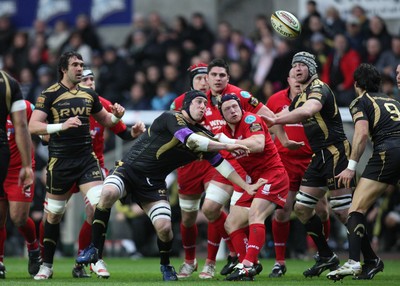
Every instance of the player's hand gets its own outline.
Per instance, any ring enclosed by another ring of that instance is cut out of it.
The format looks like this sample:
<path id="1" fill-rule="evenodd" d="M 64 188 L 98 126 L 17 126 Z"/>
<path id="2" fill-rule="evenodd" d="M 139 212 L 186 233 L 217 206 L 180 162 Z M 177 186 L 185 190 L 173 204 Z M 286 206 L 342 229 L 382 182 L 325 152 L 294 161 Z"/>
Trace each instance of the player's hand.
<path id="1" fill-rule="evenodd" d="M 246 156 L 250 153 L 250 149 L 247 147 L 243 145 L 239 144 L 227 144 L 226 150 L 234 154 L 235 154 L 236 157 L 241 157 Z"/>
<path id="2" fill-rule="evenodd" d="M 265 122 L 266 123 L 268 127 L 274 126 L 276 123 L 276 117 L 274 117 L 263 115 L 259 115 Z"/>
<path id="3" fill-rule="evenodd" d="M 289 149 L 290 150 L 296 150 L 304 146 L 305 145 L 304 141 L 298 142 L 299 141 L 288 140 L 285 142 L 281 142 L 284 147 Z"/>
<path id="4" fill-rule="evenodd" d="M 34 181 L 34 175 L 33 171 L 31 167 L 22 167 L 20 171 L 18 180 L 18 184 L 21 188 L 23 194 L 26 190 L 30 188 Z"/>
<path id="5" fill-rule="evenodd" d="M 223 133 L 218 133 L 216 134 L 215 134 L 213 138 L 217 140 L 222 143 L 234 144 L 237 141 L 234 139 L 232 139 L 227 136 Z"/>
<path id="6" fill-rule="evenodd" d="M 125 112 L 125 108 L 119 104 L 118 103 L 114 103 L 114 105 L 110 105 L 110 109 L 112 114 L 118 118 L 122 118 Z"/>
<path id="7" fill-rule="evenodd" d="M 346 188 L 350 188 L 351 184 L 351 182 L 353 179 L 355 175 L 355 171 L 354 171 L 347 168 L 346 169 L 336 176 L 335 177 L 337 180 L 338 178 L 338 185 L 339 187 L 342 185 Z"/>
<path id="8" fill-rule="evenodd" d="M 258 189 L 262 186 L 266 184 L 269 181 L 263 178 L 259 178 L 257 182 L 254 184 L 248 184 L 247 188 L 245 190 L 248 194 L 253 196 L 254 195 L 256 194 Z"/>
<path id="9" fill-rule="evenodd" d="M 136 138 L 140 135 L 146 131 L 146 128 L 144 123 L 142 122 L 137 122 L 136 124 L 131 127 L 131 134 L 132 138 Z"/>
<path id="10" fill-rule="evenodd" d="M 80 119 L 79 120 L 79 116 L 74 116 L 76 117 L 71 117 L 66 121 L 62 124 L 62 130 L 66 130 L 70 128 L 76 128 L 82 125 L 82 123 Z"/>

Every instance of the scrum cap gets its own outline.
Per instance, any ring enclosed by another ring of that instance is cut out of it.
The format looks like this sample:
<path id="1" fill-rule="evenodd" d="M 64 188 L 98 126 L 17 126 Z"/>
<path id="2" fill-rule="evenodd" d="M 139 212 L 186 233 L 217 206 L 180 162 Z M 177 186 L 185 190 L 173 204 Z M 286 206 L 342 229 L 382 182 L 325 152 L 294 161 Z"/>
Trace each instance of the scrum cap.
<path id="1" fill-rule="evenodd" d="M 218 104 L 218 107 L 221 114 L 223 117 L 222 108 L 222 104 L 227 101 L 232 100 L 238 101 L 237 102 L 241 110 L 243 110 L 240 100 L 237 96 L 236 94 L 232 93 L 228 94 L 226 94 L 222 96 Z"/>
<path id="2" fill-rule="evenodd" d="M 292 65 L 295 63 L 300 62 L 305 64 L 308 68 L 310 77 L 311 77 L 316 74 L 317 74 L 317 65 L 315 60 L 315 56 L 307 52 L 303 51 L 295 54 L 292 60 Z"/>
<path id="3" fill-rule="evenodd" d="M 192 90 L 187 92 L 186 91 L 182 107 L 182 110 L 185 110 L 189 115 L 191 118 L 190 111 L 190 105 L 194 98 L 195 99 L 197 97 L 202 97 L 206 99 L 207 99 L 207 95 L 202 92 L 197 90 Z"/>
<path id="4" fill-rule="evenodd" d="M 193 85 L 193 81 L 196 76 L 200 74 L 207 74 L 207 64 L 203 63 L 197 63 L 199 64 L 195 64 L 189 67 L 188 70 L 190 73 L 190 85 L 192 89 L 194 88 Z"/>

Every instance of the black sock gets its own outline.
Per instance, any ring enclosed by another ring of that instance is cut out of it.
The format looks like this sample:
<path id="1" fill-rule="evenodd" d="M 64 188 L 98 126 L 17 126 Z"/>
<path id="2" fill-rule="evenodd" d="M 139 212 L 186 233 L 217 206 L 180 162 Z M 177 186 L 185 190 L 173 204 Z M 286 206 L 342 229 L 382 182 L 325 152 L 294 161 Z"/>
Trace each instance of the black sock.
<path id="1" fill-rule="evenodd" d="M 366 221 L 365 217 L 362 213 L 358 212 L 350 212 L 347 223 L 348 232 L 349 248 L 349 259 L 356 261 L 360 261 L 361 251 L 363 251 L 364 259 L 374 259 L 376 256 L 371 247 L 368 236 L 366 226 Z"/>
<path id="2" fill-rule="evenodd" d="M 44 252 L 43 262 L 47 264 L 53 264 L 54 256 L 60 233 L 60 225 L 59 223 L 55 224 L 51 224 L 46 220 L 44 227 L 44 236 L 43 240 Z"/>
<path id="3" fill-rule="evenodd" d="M 310 235 L 314 242 L 317 247 L 319 254 L 322 257 L 331 257 L 333 254 L 332 250 L 331 250 L 326 241 L 326 239 L 323 232 L 323 227 L 320 217 L 315 214 L 305 225 L 306 230 L 309 235 Z"/>
<path id="4" fill-rule="evenodd" d="M 164 242 L 157 238 L 157 244 L 159 249 L 160 257 L 160 264 L 163 265 L 169 265 L 170 263 L 170 253 L 172 249 L 172 240 L 167 242 Z"/>
<path id="5" fill-rule="evenodd" d="M 99 256 L 102 257 L 102 253 L 107 230 L 107 226 L 109 221 L 111 210 L 111 208 L 102 208 L 96 207 L 92 226 L 92 241 L 94 245 L 99 251 Z"/>

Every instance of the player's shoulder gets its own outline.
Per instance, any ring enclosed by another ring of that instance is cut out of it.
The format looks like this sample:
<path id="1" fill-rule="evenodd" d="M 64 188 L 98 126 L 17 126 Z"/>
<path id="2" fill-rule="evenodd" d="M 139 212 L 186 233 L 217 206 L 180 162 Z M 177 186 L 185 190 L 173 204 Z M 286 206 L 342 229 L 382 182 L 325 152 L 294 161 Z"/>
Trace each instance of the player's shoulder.
<path id="1" fill-rule="evenodd" d="M 59 83 L 55 83 L 53 84 L 44 90 L 42 91 L 41 95 L 48 97 L 50 97 L 56 95 L 62 88 L 62 87 Z"/>
<path id="2" fill-rule="evenodd" d="M 250 112 L 244 112 L 243 117 L 243 121 L 248 124 L 251 124 L 258 121 L 262 120 L 257 114 Z"/>
<path id="3" fill-rule="evenodd" d="M 182 107 L 185 95 L 185 93 L 182 94 L 178 96 L 178 97 L 174 99 L 170 106 L 170 110 L 180 110 Z"/>

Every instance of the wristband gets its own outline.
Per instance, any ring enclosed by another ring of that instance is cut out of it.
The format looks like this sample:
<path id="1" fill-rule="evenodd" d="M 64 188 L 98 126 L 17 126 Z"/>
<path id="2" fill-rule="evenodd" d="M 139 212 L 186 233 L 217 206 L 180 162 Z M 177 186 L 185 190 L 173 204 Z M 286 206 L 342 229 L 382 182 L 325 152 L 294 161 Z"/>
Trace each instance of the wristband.
<path id="1" fill-rule="evenodd" d="M 117 117 L 113 114 L 112 113 L 111 120 L 114 124 L 118 123 L 121 119 Z"/>
<path id="2" fill-rule="evenodd" d="M 348 164 L 347 169 L 354 171 L 355 171 L 357 166 L 358 162 L 354 160 L 349 160 Z"/>
<path id="3" fill-rule="evenodd" d="M 47 124 L 47 125 L 46 129 L 48 134 L 56 133 L 60 131 L 62 131 L 62 123 L 58 123 L 60 124 Z"/>

